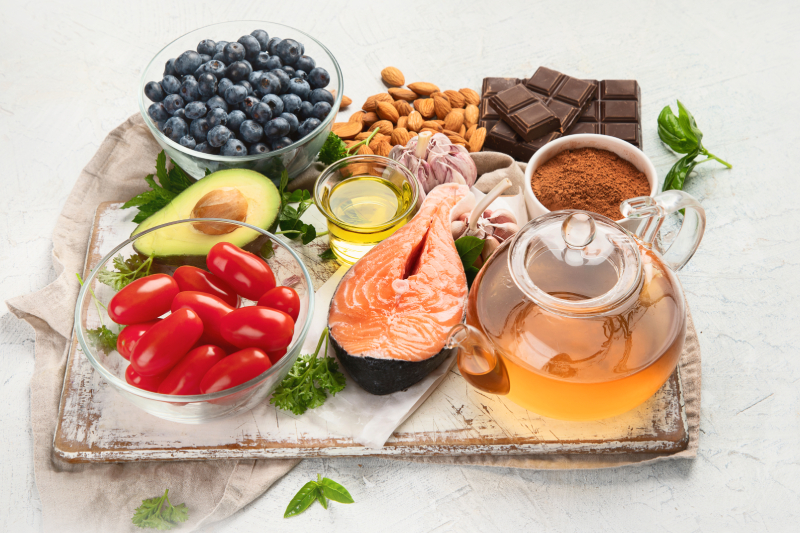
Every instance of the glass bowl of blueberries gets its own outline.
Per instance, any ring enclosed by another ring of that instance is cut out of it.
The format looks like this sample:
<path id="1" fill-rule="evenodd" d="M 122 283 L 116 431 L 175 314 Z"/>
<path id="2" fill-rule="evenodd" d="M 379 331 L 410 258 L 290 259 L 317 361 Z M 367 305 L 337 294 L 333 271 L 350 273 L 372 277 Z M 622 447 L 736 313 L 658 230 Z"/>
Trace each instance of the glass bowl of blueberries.
<path id="1" fill-rule="evenodd" d="M 149 63 L 142 74 L 138 100 L 143 119 L 159 144 L 175 163 L 198 180 L 210 172 L 232 168 L 245 168 L 260 172 L 277 181 L 285 169 L 292 180 L 313 162 L 328 136 L 341 102 L 343 82 L 339 64 L 327 48 L 308 34 L 285 25 L 261 21 L 236 21 L 210 25 L 185 34 L 163 48 Z"/>

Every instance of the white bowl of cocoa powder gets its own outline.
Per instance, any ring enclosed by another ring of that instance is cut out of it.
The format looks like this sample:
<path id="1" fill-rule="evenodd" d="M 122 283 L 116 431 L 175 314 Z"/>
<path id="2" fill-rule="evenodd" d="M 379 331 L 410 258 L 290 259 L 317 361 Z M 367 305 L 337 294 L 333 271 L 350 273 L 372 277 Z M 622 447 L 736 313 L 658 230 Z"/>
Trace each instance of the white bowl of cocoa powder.
<path id="1" fill-rule="evenodd" d="M 619 209 L 620 203 L 624 200 L 641 196 L 652 196 L 656 194 L 657 177 L 655 168 L 650 160 L 641 150 L 626 142 L 610 136 L 594 134 L 577 134 L 560 138 L 547 144 L 532 157 L 526 168 L 526 185 L 524 194 L 529 217 L 535 218 L 551 211 L 567 209 L 579 209 L 599 213 L 625 226 L 625 222 Z"/>

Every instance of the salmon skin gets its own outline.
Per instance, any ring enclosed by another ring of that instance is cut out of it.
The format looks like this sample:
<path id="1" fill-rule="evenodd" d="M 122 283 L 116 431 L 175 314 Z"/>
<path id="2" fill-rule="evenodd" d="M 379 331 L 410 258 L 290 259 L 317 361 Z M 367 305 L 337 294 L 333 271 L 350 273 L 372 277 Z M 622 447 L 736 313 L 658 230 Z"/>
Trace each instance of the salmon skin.
<path id="1" fill-rule="evenodd" d="M 332 299 L 328 317 L 329 335 L 339 360 L 354 380 L 369 393 L 386 394 L 405 389 L 421 380 L 442 363 L 453 351 L 444 347 L 450 329 L 463 320 L 467 301 L 467 281 L 450 229 L 454 214 L 470 209 L 475 201 L 467 186 L 452 183 L 438 186 L 429 193 L 416 216 L 408 223 L 361 258 L 342 279 Z"/>

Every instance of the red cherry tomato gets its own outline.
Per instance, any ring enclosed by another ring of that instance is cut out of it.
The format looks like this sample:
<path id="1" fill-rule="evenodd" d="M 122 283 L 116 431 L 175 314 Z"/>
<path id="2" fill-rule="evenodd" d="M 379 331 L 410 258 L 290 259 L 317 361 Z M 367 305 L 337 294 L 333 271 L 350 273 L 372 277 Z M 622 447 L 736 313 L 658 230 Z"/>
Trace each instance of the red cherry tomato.
<path id="1" fill-rule="evenodd" d="M 227 303 L 234 308 L 238 307 L 239 299 L 238 295 L 230 286 L 217 276 L 199 268 L 187 265 L 179 267 L 174 273 L 173 276 L 179 287 L 180 291 L 197 291 L 207 293 L 216 296 Z"/>
<path id="2" fill-rule="evenodd" d="M 117 350 L 121 356 L 128 360 L 129 360 L 137 342 L 153 325 L 157 323 L 160 319 L 139 324 L 135 324 L 127 326 L 119 333 L 117 341 Z"/>
<path id="3" fill-rule="evenodd" d="M 213 366 L 224 358 L 227 354 L 220 348 L 213 345 L 204 345 L 190 350 L 169 373 L 159 386 L 158 392 L 162 394 L 183 395 L 190 395 L 201 394 L 200 382 L 203 377 Z"/>
<path id="4" fill-rule="evenodd" d="M 141 375 L 134 370 L 132 365 L 128 365 L 126 369 L 125 376 L 127 383 L 141 389 L 153 392 L 157 392 L 160 385 L 167 376 L 168 372 L 152 376 L 145 376 Z"/>
<path id="5" fill-rule="evenodd" d="M 125 287 L 112 298 L 108 306 L 108 313 L 112 320 L 119 324 L 129 325 L 151 321 L 169 311 L 173 298 L 179 293 L 179 287 L 173 278 L 165 274 L 154 274 L 134 281 Z"/>
<path id="6" fill-rule="evenodd" d="M 171 314 L 153 326 L 140 338 L 131 356 L 131 364 L 136 372 L 144 376 L 152 376 L 166 372 L 173 368 L 178 362 L 194 345 L 203 333 L 203 325 L 202 321 L 196 312 L 187 308 L 182 308 Z"/>
<path id="7" fill-rule="evenodd" d="M 266 351 L 276 351 L 286 348 L 291 342 L 294 330 L 294 323 L 290 316 L 282 311 L 258 306 L 251 306 L 237 309 L 223 317 L 220 323 L 220 332 L 226 341 L 241 348 L 256 347 Z"/>
<path id="8" fill-rule="evenodd" d="M 294 289 L 284 286 L 278 286 L 264 293 L 259 299 L 257 305 L 282 311 L 290 315 L 293 321 L 297 321 L 300 308 L 300 298 Z"/>
<path id="9" fill-rule="evenodd" d="M 216 364 L 205 374 L 200 383 L 200 388 L 203 394 L 216 392 L 234 387 L 260 375 L 272 366 L 269 358 L 265 352 L 256 348 L 247 348 L 227 356 Z"/>
<path id="10" fill-rule="evenodd" d="M 219 326 L 223 317 L 234 310 L 234 308 L 219 298 L 215 296 L 202 292 L 192 291 L 180 292 L 174 299 L 172 303 L 171 309 L 173 313 L 179 309 L 183 308 L 187 308 L 191 309 L 198 314 L 203 323 L 204 331 L 202 339 L 204 344 L 212 344 L 216 345 L 227 344 L 227 342 L 220 333 Z"/>
<path id="11" fill-rule="evenodd" d="M 265 261 L 253 254 L 245 251 L 229 242 L 220 242 L 213 246 L 208 254 L 206 262 L 210 271 L 224 280 L 240 295 L 248 299 L 255 301 L 268 291 L 276 286 L 274 274 Z"/>
<path id="12" fill-rule="evenodd" d="M 286 348 L 281 350 L 268 352 L 267 353 L 271 362 L 273 365 L 277 363 L 287 352 Z"/>

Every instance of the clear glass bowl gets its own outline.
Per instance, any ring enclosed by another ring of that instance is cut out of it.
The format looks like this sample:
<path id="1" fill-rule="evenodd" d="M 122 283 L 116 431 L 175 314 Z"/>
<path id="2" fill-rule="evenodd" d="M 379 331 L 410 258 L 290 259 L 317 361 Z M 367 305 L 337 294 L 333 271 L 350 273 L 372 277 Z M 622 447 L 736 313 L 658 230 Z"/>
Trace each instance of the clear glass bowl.
<path id="1" fill-rule="evenodd" d="M 75 329 L 80 347 L 95 370 L 122 396 L 141 409 L 160 418 L 180 423 L 197 424 L 231 416 L 252 408 L 267 398 L 288 373 L 297 358 L 311 324 L 314 305 L 314 288 L 307 269 L 297 254 L 287 245 L 269 232 L 249 224 L 220 219 L 201 219 L 205 221 L 222 221 L 246 228 L 253 232 L 255 240 L 243 249 L 258 254 L 271 242 L 274 253 L 267 261 L 273 271 L 279 285 L 291 282 L 301 301 L 301 307 L 295 327 L 294 336 L 285 356 L 263 374 L 234 388 L 214 393 L 189 396 L 164 395 L 140 389 L 127 383 L 125 379 L 125 371 L 129 363 L 116 351 L 105 353 L 99 350 L 89 341 L 87 331 L 103 324 L 116 332 L 120 329 L 109 317 L 104 308 L 93 301 L 92 292 L 106 307 L 116 291 L 96 280 L 98 272 L 107 266 L 113 270 L 112 259 L 119 254 L 126 257 L 137 254 L 133 245 L 142 236 L 154 234 L 156 238 L 174 239 L 176 227 L 189 224 L 200 219 L 187 219 L 158 226 L 138 234 L 123 242 L 106 255 L 87 277 L 79 293 L 75 310 Z M 163 265 L 154 263 L 151 273 L 162 272 L 171 274 L 181 264 Z M 192 255 L 184 263 L 204 267 L 204 261 Z M 208 247 L 226 240 L 226 235 L 217 235 Z M 251 301 L 242 299 L 239 307 L 256 304 Z"/>
<path id="2" fill-rule="evenodd" d="M 142 73 L 138 93 L 139 108 L 144 121 L 158 143 L 175 163 L 196 179 L 204 178 L 207 169 L 212 172 L 232 168 L 244 168 L 257 171 L 277 181 L 285 168 L 291 180 L 308 167 L 315 159 L 330 132 L 342 98 L 343 82 L 340 66 L 329 50 L 321 43 L 306 33 L 291 27 L 266 21 L 234 21 L 215 24 L 192 31 L 178 38 L 166 46 L 151 60 Z M 272 37 L 293 38 L 305 46 L 305 54 L 313 58 L 318 66 L 326 69 L 330 75 L 331 81 L 326 90 L 336 90 L 335 99 L 331 112 L 312 133 L 287 147 L 264 154 L 243 156 L 226 156 L 206 154 L 184 147 L 163 135 L 147 113 L 147 109 L 152 103 L 144 94 L 144 87 L 148 81 L 162 81 L 166 62 L 187 50 L 195 50 L 199 42 L 204 39 L 222 40 L 234 42 L 243 35 L 249 35 L 254 29 L 263 29 Z"/>

